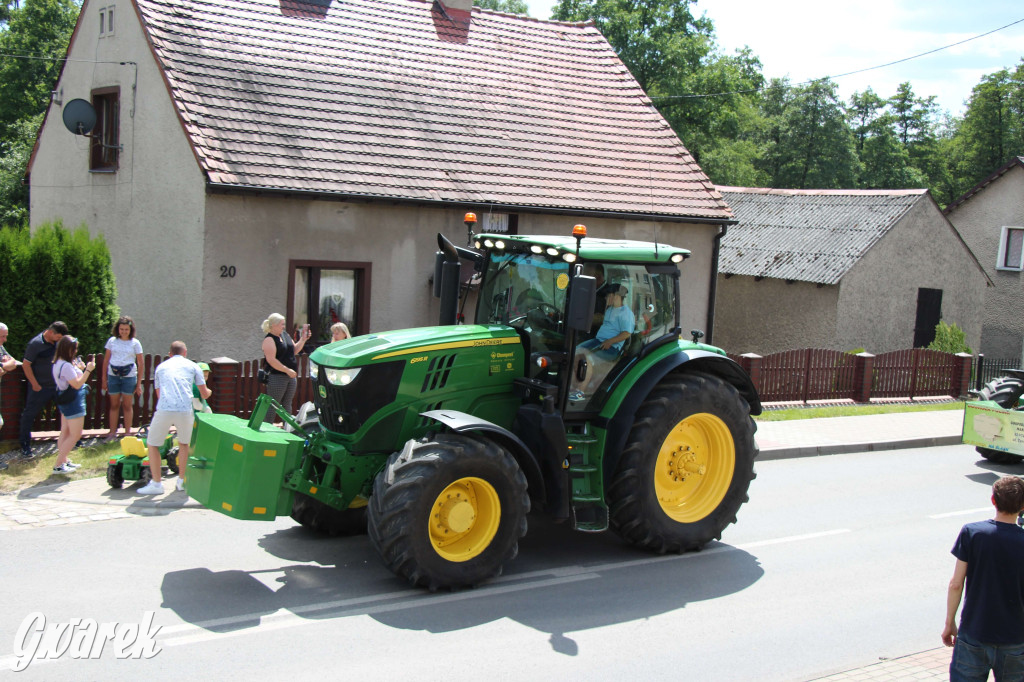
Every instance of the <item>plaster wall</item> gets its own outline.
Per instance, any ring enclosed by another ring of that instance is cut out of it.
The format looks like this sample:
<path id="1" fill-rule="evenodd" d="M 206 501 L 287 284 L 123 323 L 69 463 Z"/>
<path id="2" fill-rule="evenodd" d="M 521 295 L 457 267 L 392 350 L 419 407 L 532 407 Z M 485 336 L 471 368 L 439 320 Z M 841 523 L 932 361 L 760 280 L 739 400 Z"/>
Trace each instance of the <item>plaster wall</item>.
<path id="1" fill-rule="evenodd" d="M 838 287 L 830 286 L 819 287 L 814 283 L 800 282 L 789 284 L 782 280 L 769 278 L 757 282 L 754 277 L 738 275 L 727 278 L 720 274 L 718 278 L 718 291 L 715 318 L 715 344 L 733 354 L 752 353 L 764 355 L 792 349 L 809 347 L 848 350 L 836 344 Z"/>
<path id="2" fill-rule="evenodd" d="M 1024 335 L 1024 272 L 996 269 L 1002 226 L 1024 227 L 1024 168 L 1015 166 L 949 213 L 948 218 L 957 227 L 995 285 L 987 290 L 982 311 L 982 327 L 980 351 L 993 358 L 1020 358 L 1022 354 L 1022 339 Z"/>
<path id="3" fill-rule="evenodd" d="M 874 354 L 913 347 L 919 287 L 942 290 L 941 319 L 950 324 L 955 323 L 965 332 L 966 342 L 975 351 L 979 346 L 981 334 L 981 312 L 987 280 L 970 253 L 929 196 L 923 196 L 857 263 L 840 281 L 837 339 L 840 349 L 864 348 Z"/>
<path id="4" fill-rule="evenodd" d="M 202 291 L 204 179 L 171 104 L 170 98 L 130 2 L 116 2 L 114 33 L 108 37 L 99 38 L 99 4 L 86 0 L 66 63 L 44 123 L 30 170 L 30 223 L 32 227 L 60 219 L 69 230 L 85 223 L 92 235 L 103 235 L 110 250 L 121 312 L 133 317 L 146 353 L 166 353 L 172 340 L 183 339 L 191 350 L 198 345 Z M 62 123 L 63 106 L 76 97 L 90 101 L 93 88 L 120 87 L 120 141 L 123 146 L 116 172 L 89 171 L 89 138 L 70 133 Z M 61 315 L 59 302 L 53 302 L 54 318 Z M 105 0 L 106 8 L 115 3 Z"/>
<path id="5" fill-rule="evenodd" d="M 209 195 L 204 219 L 207 229 L 204 243 L 202 328 L 200 350 L 203 358 L 226 356 L 242 361 L 258 357 L 263 334 L 259 325 L 272 311 L 287 315 L 289 260 L 363 262 L 371 264 L 369 332 L 437 324 L 439 309 L 431 287 L 438 231 L 460 246 L 467 242 L 462 210 L 385 204 L 353 203 L 245 195 Z M 683 329 L 703 327 L 706 319 L 711 240 L 717 231 L 713 226 L 669 223 L 658 226 L 660 242 L 692 249 L 696 254 L 682 265 Z M 609 219 L 587 219 L 589 236 L 654 240 L 653 224 Z M 519 214 L 519 234 L 568 233 L 579 219 L 563 216 Z M 221 277 L 221 266 L 235 266 L 235 277 Z M 474 322 L 472 303 L 466 309 L 467 322 Z"/>

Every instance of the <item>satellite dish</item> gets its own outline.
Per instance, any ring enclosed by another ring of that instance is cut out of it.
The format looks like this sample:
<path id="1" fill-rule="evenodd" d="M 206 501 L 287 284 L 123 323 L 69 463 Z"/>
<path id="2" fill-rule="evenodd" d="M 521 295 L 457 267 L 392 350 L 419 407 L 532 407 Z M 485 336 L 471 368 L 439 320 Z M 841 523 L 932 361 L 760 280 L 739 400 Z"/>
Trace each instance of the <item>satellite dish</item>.
<path id="1" fill-rule="evenodd" d="M 96 124 L 97 117 L 94 107 L 87 101 L 81 98 L 72 100 L 65 105 L 62 116 L 64 124 L 69 131 L 77 135 L 88 135 Z"/>

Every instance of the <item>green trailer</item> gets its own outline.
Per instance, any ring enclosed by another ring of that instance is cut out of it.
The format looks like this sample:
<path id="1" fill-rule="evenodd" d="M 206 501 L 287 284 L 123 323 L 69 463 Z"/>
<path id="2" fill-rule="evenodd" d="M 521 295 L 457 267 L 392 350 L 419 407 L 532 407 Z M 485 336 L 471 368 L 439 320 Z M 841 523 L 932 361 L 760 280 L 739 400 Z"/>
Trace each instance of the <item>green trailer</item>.
<path id="1" fill-rule="evenodd" d="M 720 537 L 746 499 L 757 453 L 752 415 L 760 414 L 760 399 L 747 374 L 720 349 L 700 342 L 702 331 L 682 335 L 679 270 L 690 252 L 663 244 L 587 238 L 581 225 L 570 236 L 476 235 L 470 248 L 456 247 L 439 234 L 434 293 L 442 300 L 439 326 L 369 334 L 319 347 L 310 356 L 315 398 L 313 409 L 295 419 L 263 395 L 249 421 L 225 415 L 198 415 L 194 449 L 188 463 L 188 493 L 207 507 L 239 519 L 270 519 L 287 513 L 303 525 L 330 535 L 366 533 L 385 565 L 402 578 L 433 590 L 472 586 L 497 575 L 516 555 L 531 512 L 544 514 L 582 532 L 614 531 L 630 543 L 658 553 L 695 550 Z M 456 324 L 459 303 L 470 294 L 459 272 L 469 262 L 479 275 L 475 324 Z M 623 325 L 626 306 L 634 321 L 613 343 L 598 341 L 607 319 Z M 276 410 L 288 427 L 281 429 L 262 422 L 267 410 Z"/>

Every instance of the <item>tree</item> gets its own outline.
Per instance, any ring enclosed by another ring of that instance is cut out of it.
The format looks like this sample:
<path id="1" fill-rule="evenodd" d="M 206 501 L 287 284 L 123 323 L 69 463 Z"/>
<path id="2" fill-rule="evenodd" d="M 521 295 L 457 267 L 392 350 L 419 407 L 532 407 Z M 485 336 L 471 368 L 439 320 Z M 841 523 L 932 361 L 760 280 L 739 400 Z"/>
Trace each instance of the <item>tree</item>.
<path id="1" fill-rule="evenodd" d="M 1015 70 L 1004 69 L 982 77 L 981 82 L 973 89 L 963 121 L 958 130 L 965 154 L 963 170 L 975 183 L 1004 164 L 1012 156 L 1024 153 L 1024 58 Z"/>
<path id="2" fill-rule="evenodd" d="M 871 189 L 893 189 L 918 188 L 927 186 L 927 181 L 922 172 L 912 165 L 909 153 L 891 129 L 885 128 L 877 134 L 870 137 L 866 140 L 860 156 L 863 167 L 860 186 Z"/>
<path id="3" fill-rule="evenodd" d="M 83 354 L 101 351 L 119 311 L 115 303 L 117 294 L 109 251 L 102 236 L 91 238 L 85 225 L 71 232 L 58 223 L 39 226 L 31 235 L 27 226 L 0 230 L 0 288 L 4 293 L 6 304 L 4 321 L 11 329 L 8 348 L 21 350 L 31 337 L 55 320 L 64 320 L 79 339 Z"/>
<path id="4" fill-rule="evenodd" d="M 860 171 L 860 164 L 855 151 L 855 141 L 836 93 L 836 85 L 829 78 L 793 88 L 783 96 L 766 101 L 766 113 L 769 120 L 769 133 L 766 141 L 769 148 L 765 155 L 763 167 L 770 177 L 772 186 L 798 189 L 817 188 L 826 189 L 854 187 Z"/>
<path id="5" fill-rule="evenodd" d="M 28 188 L 23 181 L 28 162 L 43 115 L 40 114 L 15 123 L 6 142 L 0 142 L 0 226 L 13 226 L 22 224 L 28 220 Z"/>
<path id="6" fill-rule="evenodd" d="M 852 127 L 856 142 L 856 147 L 858 154 L 862 152 L 866 141 L 870 136 L 877 135 L 882 126 L 887 125 L 887 121 L 882 118 L 885 106 L 885 101 L 875 93 L 869 86 L 864 93 L 856 92 L 851 96 L 847 114 Z"/>
<path id="7" fill-rule="evenodd" d="M 528 6 L 525 0 L 474 0 L 474 6 L 514 14 L 528 14 Z"/>

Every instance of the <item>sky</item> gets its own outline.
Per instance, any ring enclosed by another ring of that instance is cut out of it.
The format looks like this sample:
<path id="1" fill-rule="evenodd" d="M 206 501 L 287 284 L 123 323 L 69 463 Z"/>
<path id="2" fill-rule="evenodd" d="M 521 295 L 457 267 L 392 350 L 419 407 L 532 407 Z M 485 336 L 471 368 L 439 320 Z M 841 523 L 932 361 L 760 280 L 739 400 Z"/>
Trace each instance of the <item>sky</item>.
<path id="1" fill-rule="evenodd" d="M 762 62 L 765 78 L 788 76 L 793 83 L 849 72 L 899 60 L 979 35 L 1024 18 L 1024 3 L 1019 0 L 859 0 L 783 0 L 773 3 L 762 0 L 698 0 L 690 8 L 697 15 L 704 13 L 712 20 L 719 45 L 726 54 L 747 45 Z M 962 116 L 965 102 L 982 75 L 1017 66 L 1024 54 L 1024 21 L 1013 26 L 949 49 L 881 69 L 834 79 L 845 102 L 852 93 L 872 88 L 881 98 L 894 95 L 899 84 L 909 80 L 916 97 L 935 96 L 940 109 Z M 548 19 L 555 0 L 526 0 L 532 17 Z"/>

